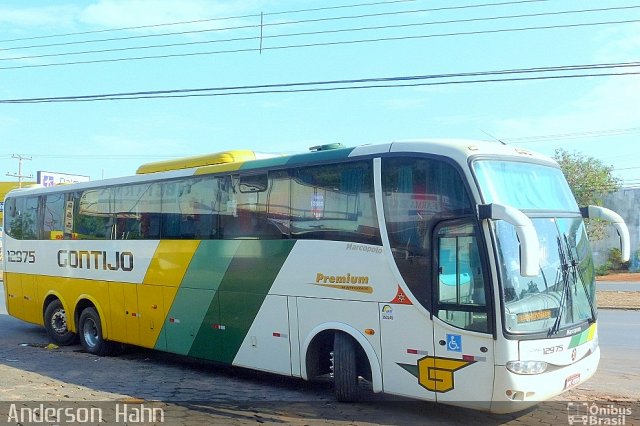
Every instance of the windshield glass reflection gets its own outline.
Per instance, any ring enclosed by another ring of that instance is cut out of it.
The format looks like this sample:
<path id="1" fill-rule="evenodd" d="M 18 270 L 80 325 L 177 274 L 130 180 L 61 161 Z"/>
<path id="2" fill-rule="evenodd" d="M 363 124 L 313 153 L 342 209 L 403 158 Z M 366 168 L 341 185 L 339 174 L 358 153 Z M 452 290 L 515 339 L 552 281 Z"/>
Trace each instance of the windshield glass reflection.
<path id="1" fill-rule="evenodd" d="M 513 226 L 503 221 L 498 221 L 494 224 L 502 277 L 502 295 L 504 303 L 506 330 L 511 333 L 536 333 L 545 332 L 550 335 L 556 334 L 559 330 L 588 321 L 594 321 L 596 316 L 595 305 L 595 276 L 591 252 L 586 235 L 584 224 L 581 218 L 537 218 L 532 220 L 538 234 L 540 245 L 540 271 L 537 277 L 524 277 L 520 275 L 519 244 Z"/>

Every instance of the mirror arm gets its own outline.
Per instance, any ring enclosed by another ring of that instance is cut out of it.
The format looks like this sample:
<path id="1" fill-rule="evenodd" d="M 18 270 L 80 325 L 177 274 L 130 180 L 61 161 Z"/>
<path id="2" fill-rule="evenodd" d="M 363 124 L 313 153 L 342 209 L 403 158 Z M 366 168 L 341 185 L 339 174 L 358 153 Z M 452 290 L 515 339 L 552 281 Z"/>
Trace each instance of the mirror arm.
<path id="1" fill-rule="evenodd" d="M 481 220 L 489 219 L 494 220 L 503 220 L 513 225 L 520 243 L 520 274 L 523 276 L 533 277 L 539 275 L 540 265 L 540 248 L 537 233 L 531 219 L 521 211 L 513 207 L 492 203 L 493 204 L 478 205 L 478 218 Z"/>
<path id="2" fill-rule="evenodd" d="M 590 205 L 580 209 L 581 213 L 584 218 L 598 218 L 610 222 L 616 230 L 619 236 L 622 261 L 629 261 L 630 257 L 630 236 L 628 228 L 622 217 L 617 213 L 609 209 L 599 206 Z"/>

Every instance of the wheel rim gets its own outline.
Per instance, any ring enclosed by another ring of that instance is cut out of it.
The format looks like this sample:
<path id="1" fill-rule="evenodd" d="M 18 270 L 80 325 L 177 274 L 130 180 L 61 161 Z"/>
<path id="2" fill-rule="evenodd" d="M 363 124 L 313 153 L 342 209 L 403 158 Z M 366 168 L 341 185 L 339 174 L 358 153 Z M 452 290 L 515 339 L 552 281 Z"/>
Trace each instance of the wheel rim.
<path id="1" fill-rule="evenodd" d="M 67 328 L 66 313 L 64 309 L 57 309 L 53 314 L 50 321 L 51 327 L 56 334 L 62 335 L 68 332 Z"/>
<path id="2" fill-rule="evenodd" d="M 88 346 L 92 348 L 96 346 L 99 340 L 99 334 L 98 330 L 97 325 L 93 319 L 87 318 L 84 323 L 83 332 L 84 341 Z"/>

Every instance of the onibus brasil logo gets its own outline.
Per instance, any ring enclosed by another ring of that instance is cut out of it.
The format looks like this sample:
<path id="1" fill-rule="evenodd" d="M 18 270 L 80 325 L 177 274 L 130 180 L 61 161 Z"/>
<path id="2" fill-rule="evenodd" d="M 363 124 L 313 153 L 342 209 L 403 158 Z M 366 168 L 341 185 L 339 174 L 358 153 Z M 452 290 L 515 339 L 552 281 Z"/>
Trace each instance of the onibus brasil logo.
<path id="1" fill-rule="evenodd" d="M 631 408 L 627 407 L 617 406 L 613 404 L 600 405 L 596 403 L 580 402 L 567 402 L 567 419 L 569 425 L 626 425 L 626 417 L 632 414 Z"/>

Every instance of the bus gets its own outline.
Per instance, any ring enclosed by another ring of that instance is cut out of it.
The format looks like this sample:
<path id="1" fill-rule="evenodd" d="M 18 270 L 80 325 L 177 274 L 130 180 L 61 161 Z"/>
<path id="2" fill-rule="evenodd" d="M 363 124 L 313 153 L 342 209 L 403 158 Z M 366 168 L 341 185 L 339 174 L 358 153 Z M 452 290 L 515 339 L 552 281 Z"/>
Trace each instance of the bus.
<path id="1" fill-rule="evenodd" d="M 620 215 L 596 205 L 579 208 L 558 164 L 546 156 L 496 143 L 450 140 L 424 140 L 351 147 L 335 145 L 313 147 L 310 152 L 284 156 L 267 156 L 240 150 L 142 165 L 134 176 L 65 185 L 12 190 L 6 197 L 4 216 L 4 287 L 9 315 L 44 327 L 52 341 L 61 346 L 78 341 L 89 354 L 108 355 L 123 345 L 132 345 L 305 379 L 332 380 L 338 401 L 355 401 L 367 390 L 496 412 L 515 412 L 557 395 L 592 377 L 599 362 L 594 264 L 583 217 L 600 218 L 611 222 L 619 234 L 624 259 L 629 257 L 629 233 Z"/>

